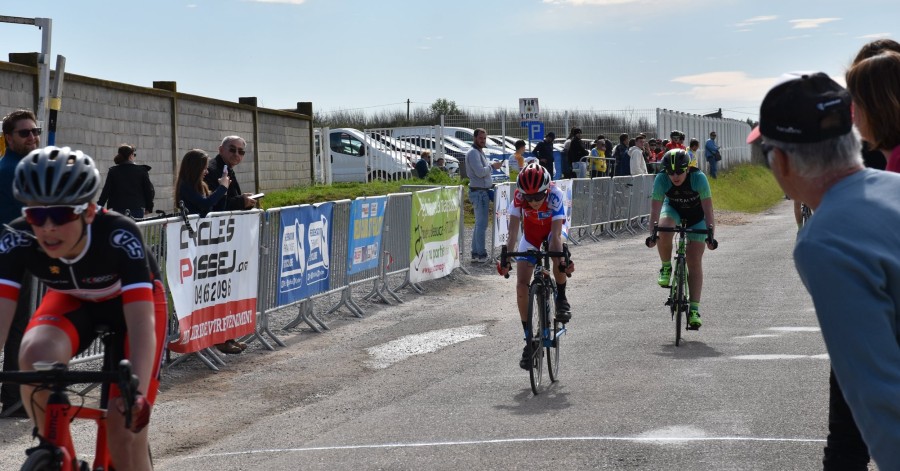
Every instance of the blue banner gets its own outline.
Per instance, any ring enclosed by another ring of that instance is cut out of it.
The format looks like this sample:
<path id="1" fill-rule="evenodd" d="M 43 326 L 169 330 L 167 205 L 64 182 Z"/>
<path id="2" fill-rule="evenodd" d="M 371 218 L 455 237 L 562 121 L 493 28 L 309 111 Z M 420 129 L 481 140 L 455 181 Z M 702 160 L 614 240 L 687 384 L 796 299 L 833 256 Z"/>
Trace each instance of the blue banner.
<path id="1" fill-rule="evenodd" d="M 350 229 L 348 247 L 347 274 L 353 274 L 377 267 L 381 248 L 383 221 L 387 200 L 387 196 L 371 197 L 358 198 L 351 203 L 350 216 Z"/>
<path id="2" fill-rule="evenodd" d="M 331 232 L 331 224 L 333 204 L 329 202 L 318 205 L 307 205 L 281 210 L 281 229 L 280 272 L 277 298 L 278 306 L 301 300 L 328 290 L 330 286 L 330 271 L 329 267 Z"/>

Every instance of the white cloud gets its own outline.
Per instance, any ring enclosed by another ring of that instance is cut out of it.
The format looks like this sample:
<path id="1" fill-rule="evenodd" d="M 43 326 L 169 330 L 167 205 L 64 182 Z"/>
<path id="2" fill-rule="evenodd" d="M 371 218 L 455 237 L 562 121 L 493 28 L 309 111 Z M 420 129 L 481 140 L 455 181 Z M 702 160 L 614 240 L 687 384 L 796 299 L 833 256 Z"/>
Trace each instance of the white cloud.
<path id="1" fill-rule="evenodd" d="M 637 3 L 641 0 L 543 0 L 543 3 L 547 4 L 560 5 L 567 4 L 576 6 L 589 5 L 593 5 L 606 6 L 633 3 Z"/>
<path id="2" fill-rule="evenodd" d="M 693 86 L 687 91 L 679 94 L 688 96 L 695 100 L 716 102 L 735 101 L 759 102 L 778 78 L 751 78 L 745 72 L 737 71 L 722 71 L 672 78 L 673 82 L 684 84 Z"/>
<path id="3" fill-rule="evenodd" d="M 889 33 L 885 32 L 886 33 L 877 33 L 869 34 L 861 36 L 858 36 L 859 39 L 872 39 L 870 40 L 878 39 L 887 38 L 891 36 L 893 34 Z"/>
<path id="4" fill-rule="evenodd" d="M 774 15 L 769 15 L 765 16 L 757 16 L 743 21 L 750 23 L 754 23 L 766 21 L 770 21 L 774 20 L 778 18 L 778 16 Z"/>
<path id="5" fill-rule="evenodd" d="M 841 20 L 841 18 L 820 18 L 816 19 L 801 19 L 789 20 L 789 23 L 792 23 L 794 29 L 804 29 L 817 28 L 822 25 L 827 23 Z"/>
<path id="6" fill-rule="evenodd" d="M 778 39 L 778 40 L 785 41 L 807 38 L 811 37 L 811 35 L 797 35 L 795 36 L 790 36 L 779 38 Z"/>

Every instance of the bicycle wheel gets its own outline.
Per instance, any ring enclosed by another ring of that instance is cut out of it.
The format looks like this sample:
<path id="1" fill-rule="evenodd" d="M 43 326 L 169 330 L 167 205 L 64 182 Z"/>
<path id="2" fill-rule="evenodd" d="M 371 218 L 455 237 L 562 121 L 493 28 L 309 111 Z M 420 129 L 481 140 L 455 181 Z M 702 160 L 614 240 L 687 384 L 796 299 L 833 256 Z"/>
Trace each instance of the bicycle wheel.
<path id="1" fill-rule="evenodd" d="M 56 455 L 55 451 L 48 448 L 37 448 L 30 453 L 20 469 L 23 471 L 58 471 L 62 469 L 61 463 Z"/>
<path id="2" fill-rule="evenodd" d="M 531 386 L 534 395 L 538 394 L 542 379 L 543 365 L 542 330 L 542 321 L 546 306 L 543 297 L 544 286 L 542 281 L 533 281 L 529 289 L 528 322 L 528 327 L 531 334 L 531 352 L 532 356 L 529 370 Z"/>
<path id="3" fill-rule="evenodd" d="M 680 260 L 676 266 L 675 275 L 676 290 L 674 304 L 676 312 L 675 327 L 676 331 L 675 342 L 676 347 L 680 345 L 682 333 L 682 318 L 685 317 L 685 312 L 687 304 L 685 297 L 685 280 L 683 262 Z"/>
<path id="4" fill-rule="evenodd" d="M 560 362 L 559 358 L 560 348 L 560 339 L 557 334 L 561 329 L 563 324 L 555 320 L 556 311 L 554 297 L 551 291 L 551 295 L 544 299 L 547 305 L 547 316 L 545 319 L 547 322 L 547 331 L 550 344 L 546 348 L 547 362 L 549 377 L 552 383 L 559 379 L 559 370 Z"/>

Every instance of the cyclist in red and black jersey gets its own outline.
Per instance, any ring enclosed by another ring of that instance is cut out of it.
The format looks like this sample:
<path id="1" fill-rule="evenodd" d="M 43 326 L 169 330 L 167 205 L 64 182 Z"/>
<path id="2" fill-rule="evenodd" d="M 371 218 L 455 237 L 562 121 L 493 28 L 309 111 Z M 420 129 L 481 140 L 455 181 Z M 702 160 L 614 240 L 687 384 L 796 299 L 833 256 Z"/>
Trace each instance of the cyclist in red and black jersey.
<path id="1" fill-rule="evenodd" d="M 97 335 L 97 327 L 103 325 L 111 336 L 112 367 L 123 357 L 130 360 L 139 379 L 140 396 L 130 413 L 133 418 L 132 432 L 125 432 L 125 413 L 117 388 L 111 388 L 107 422 L 109 447 L 116 469 L 150 470 L 151 466 L 148 451 L 148 425 L 151 407 L 156 395 L 166 331 L 167 310 L 165 293 L 155 259 L 147 251 L 138 228 L 131 218 L 98 207 L 94 201 L 100 186 L 100 175 L 92 159 L 80 151 L 49 146 L 29 153 L 16 167 L 13 189 L 15 197 L 24 203 L 23 216 L 5 227 L 0 237 L 0 344 L 6 338 L 23 277 L 29 272 L 39 279 L 48 289 L 26 329 L 19 356 L 20 370 L 31 371 L 38 362 L 68 362 L 91 344 Z M 22 386 L 23 403 L 42 434 L 44 425 L 43 415 L 48 395 L 47 391 L 36 391 L 30 386 Z"/>
<path id="2" fill-rule="evenodd" d="M 550 252 L 562 252 L 564 239 L 566 233 L 565 194 L 551 182 L 549 172 L 539 164 L 533 163 L 526 166 L 517 177 L 517 187 L 509 207 L 509 219 L 507 250 L 514 252 L 523 252 L 531 249 L 540 250 L 542 243 L 547 239 Z M 528 296 L 530 279 L 536 260 L 528 257 L 518 257 L 517 262 L 517 306 L 527 340 Z M 553 273 L 557 285 L 556 318 L 559 322 L 566 323 L 571 319 L 570 306 L 566 296 L 566 272 L 570 274 L 574 271 L 574 265 L 571 261 L 565 273 L 559 270 L 563 258 L 553 258 Z M 528 370 L 531 354 L 527 342 L 519 366 Z M 501 276 L 507 275 L 511 267 L 501 265 L 499 261 L 496 268 Z M 518 238 L 520 221 L 523 229 L 522 238 Z"/>

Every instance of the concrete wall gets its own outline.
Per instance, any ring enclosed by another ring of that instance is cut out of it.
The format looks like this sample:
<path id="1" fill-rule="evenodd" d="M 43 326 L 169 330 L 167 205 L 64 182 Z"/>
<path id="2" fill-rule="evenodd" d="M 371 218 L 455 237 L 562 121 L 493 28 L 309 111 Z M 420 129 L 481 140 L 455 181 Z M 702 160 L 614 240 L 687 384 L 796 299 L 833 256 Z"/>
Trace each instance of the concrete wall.
<path id="1" fill-rule="evenodd" d="M 181 157 L 190 149 L 201 148 L 214 158 L 223 137 L 237 134 L 247 141 L 247 153 L 242 163 L 235 170 L 242 190 L 246 192 L 274 191 L 312 183 L 312 126 L 311 115 L 262 108 L 249 104 L 229 102 L 205 97 L 178 93 L 176 83 L 158 82 L 159 88 L 149 88 L 75 75 L 67 73 L 64 78 L 62 104 L 57 123 L 56 145 L 80 149 L 95 159 L 104 178 L 120 144 L 127 143 L 137 147 L 137 163 L 151 165 L 151 179 L 156 189 L 155 208 L 169 212 L 174 208 L 173 185 Z M 37 68 L 29 66 L 0 61 L 0 117 L 19 108 L 35 109 L 37 100 Z M 45 126 L 42 144 L 48 143 Z"/>

